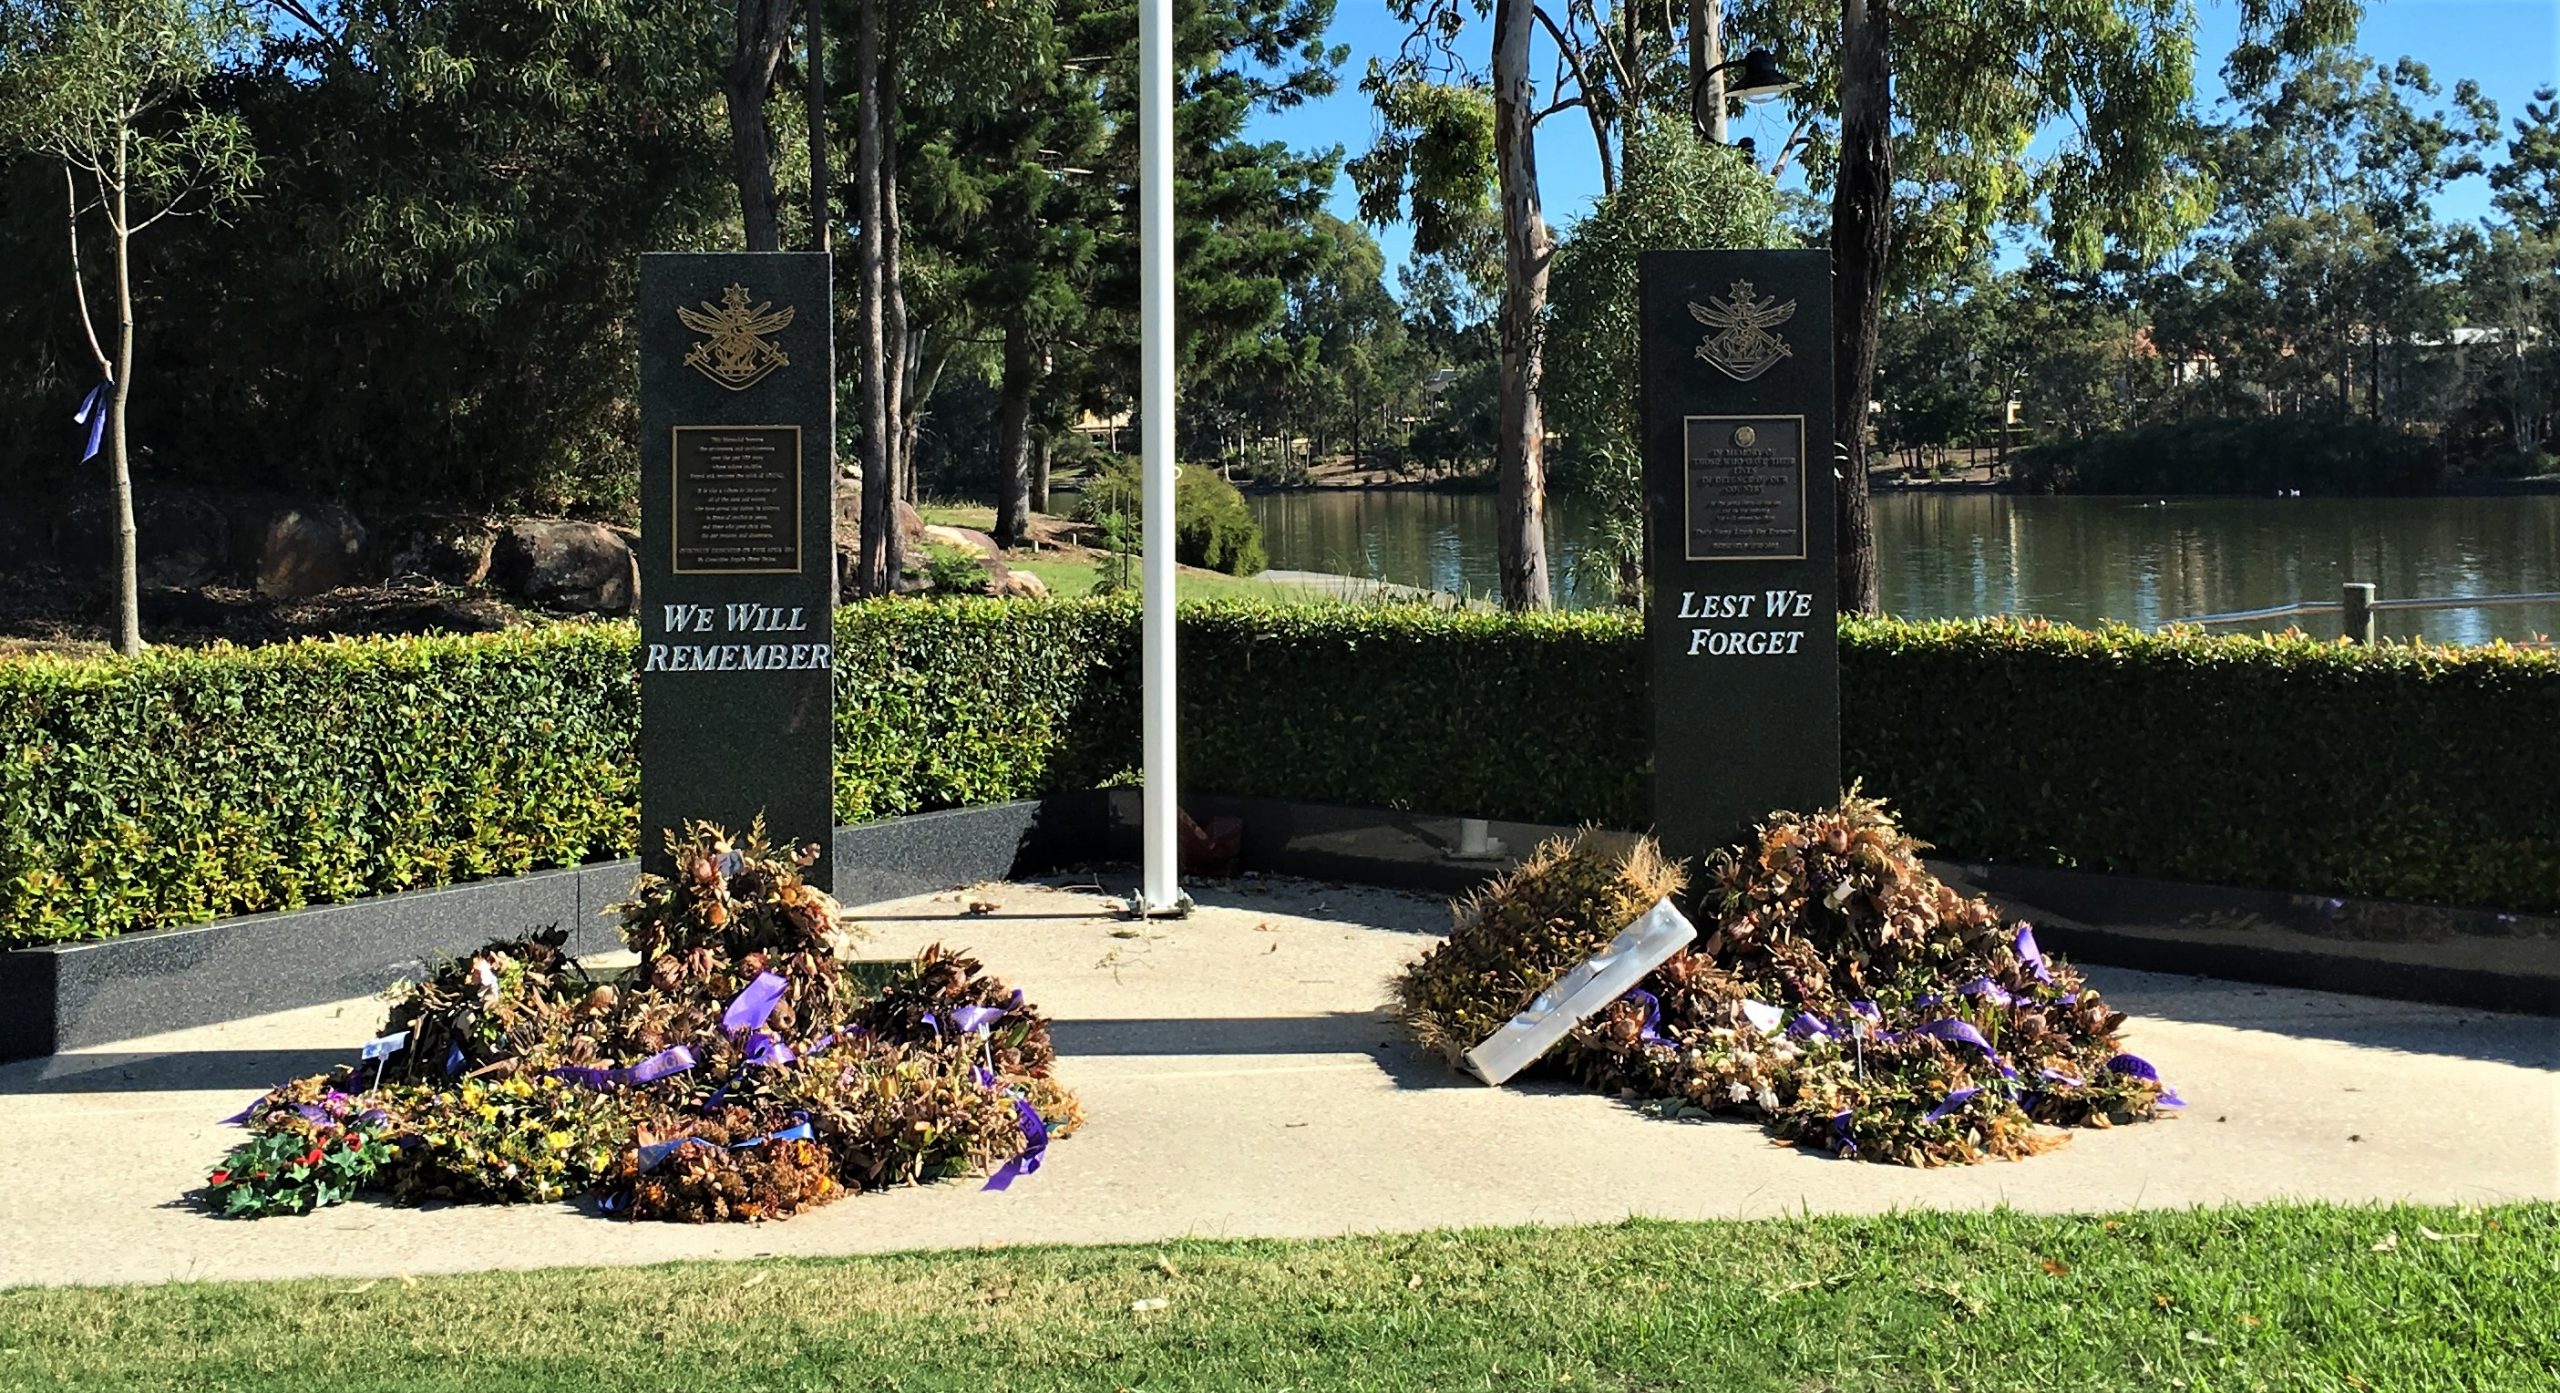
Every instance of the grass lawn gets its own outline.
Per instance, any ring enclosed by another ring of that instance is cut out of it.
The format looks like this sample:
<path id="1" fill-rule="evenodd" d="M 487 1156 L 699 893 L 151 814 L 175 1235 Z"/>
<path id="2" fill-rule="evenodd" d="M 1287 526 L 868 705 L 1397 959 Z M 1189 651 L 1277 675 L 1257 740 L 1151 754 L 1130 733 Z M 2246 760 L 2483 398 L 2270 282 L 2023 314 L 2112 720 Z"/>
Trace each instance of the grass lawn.
<path id="1" fill-rule="evenodd" d="M 1177 567 L 1176 600 L 1237 599 L 1271 603 L 1340 603 L 1333 597 L 1298 587 L 1290 587 L 1190 566 Z M 1052 560 L 1028 559 L 1018 552 L 1006 557 L 1009 568 L 1037 576 L 1055 598 L 1072 598 L 1090 595 L 1098 578 L 1092 553 L 1076 552 Z M 993 506 L 962 503 L 929 503 L 918 508 L 926 524 L 990 532 L 995 524 Z"/>
<path id="2" fill-rule="evenodd" d="M 383 1279 L 0 1292 L 0 1386 L 11 1388 L 541 1390 L 578 1388 L 719 1390 L 1314 1389 L 2281 1389 L 2416 1390 L 2549 1388 L 2560 1352 L 2560 1205 L 2473 1209 L 2268 1206 L 2092 1218 L 1989 1214 L 1478 1231 L 1307 1242 L 1227 1242 Z M 1002 1235 L 1003 1200 L 987 1199 L 988 1237 Z"/>
<path id="3" fill-rule="evenodd" d="M 1240 599 L 1272 604 L 1334 604 L 1343 602 L 1307 589 L 1186 566 L 1176 568 L 1176 600 Z M 1010 555 L 1006 561 L 1011 569 L 1037 575 L 1054 597 L 1069 598 L 1089 595 L 1099 577 L 1092 560 L 1026 560 Z"/>

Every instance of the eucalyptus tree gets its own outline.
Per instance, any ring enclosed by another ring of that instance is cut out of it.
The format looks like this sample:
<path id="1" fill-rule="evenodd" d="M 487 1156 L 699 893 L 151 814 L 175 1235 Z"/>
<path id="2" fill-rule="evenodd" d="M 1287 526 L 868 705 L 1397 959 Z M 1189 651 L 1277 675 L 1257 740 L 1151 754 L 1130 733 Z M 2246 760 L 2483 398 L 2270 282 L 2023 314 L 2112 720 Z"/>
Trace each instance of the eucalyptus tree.
<path id="1" fill-rule="evenodd" d="M 733 175 L 739 194 L 746 251 L 781 250 L 780 201 L 776 183 L 773 133 L 770 128 L 768 108 L 792 34 L 793 0 L 732 0 L 732 45 L 721 85 L 729 116 Z"/>
<path id="2" fill-rule="evenodd" d="M 1443 252 L 1491 211 L 1501 239 L 1502 279 L 1494 318 L 1498 389 L 1495 435 L 1498 565 L 1503 603 L 1511 609 L 1543 609 L 1553 602 L 1545 545 L 1544 320 L 1554 237 L 1544 215 L 1536 171 L 1535 127 L 1564 106 L 1538 107 L 1529 54 L 1541 11 L 1533 0 L 1390 0 L 1391 12 L 1412 31 L 1393 61 L 1373 61 L 1362 83 L 1381 117 L 1382 136 L 1352 167 L 1364 217 L 1380 222 L 1411 218 L 1417 252 Z M 1457 49 L 1470 16 L 1489 12 L 1493 23 L 1490 63 L 1479 67 Z"/>
<path id="3" fill-rule="evenodd" d="M 2094 265 L 2110 247 L 2148 258 L 2167 252 L 2210 211 L 2211 177 L 2195 157 L 2202 136 L 2192 112 L 2195 13 L 2183 0 L 1769 0 L 1729 7 L 1742 29 L 1803 57 L 1791 106 L 1805 118 L 1808 178 L 1830 189 L 1835 280 L 1835 415 L 1841 429 L 1838 490 L 1841 600 L 1845 609 L 1874 610 L 1878 599 L 1864 423 L 1874 391 L 1880 322 L 1890 262 L 1900 255 L 1925 273 L 1971 255 L 2000 222 L 2039 226 L 2060 260 Z M 2243 77 L 2353 31 L 2356 0 L 2239 0 L 2242 43 L 2232 62 Z"/>
<path id="4" fill-rule="evenodd" d="M 131 656 L 141 652 L 137 552 L 126 407 L 136 381 L 134 240 L 164 219 L 215 210 L 246 196 L 258 172 L 257 156 L 240 119 L 203 101 L 203 90 L 224 66 L 243 60 L 256 35 L 254 15 L 234 0 L 21 0 L 0 11 L 0 141 L 59 164 L 63 177 L 68 282 L 101 381 L 80 410 L 89 431 L 85 460 L 106 452 L 114 514 L 118 652 Z M 93 220 L 106 231 L 106 288 L 113 314 L 111 339 L 100 336 L 80 241 L 82 225 Z"/>

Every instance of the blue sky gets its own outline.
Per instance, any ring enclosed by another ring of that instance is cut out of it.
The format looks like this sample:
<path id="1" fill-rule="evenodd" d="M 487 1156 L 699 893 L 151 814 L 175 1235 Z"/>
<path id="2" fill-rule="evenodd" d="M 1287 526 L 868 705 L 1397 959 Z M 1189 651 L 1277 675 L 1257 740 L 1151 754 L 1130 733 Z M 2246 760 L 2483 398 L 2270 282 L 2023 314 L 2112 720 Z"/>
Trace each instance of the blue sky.
<path id="1" fill-rule="evenodd" d="M 2369 0 L 2357 47 L 2386 61 L 2406 55 L 2425 63 L 2448 91 L 2459 78 L 2472 77 L 2499 106 L 2503 127 L 2538 85 L 2560 84 L 2560 0 Z M 1257 139 L 1282 140 L 1301 150 L 1339 144 L 1355 155 L 1374 138 L 1374 117 L 1356 82 L 1370 56 L 1392 53 L 1404 35 L 1379 0 L 1339 0 L 1332 38 L 1352 49 L 1334 96 L 1287 113 L 1260 115 L 1251 132 Z M 1599 178 L 1588 127 L 1566 112 L 1541 126 L 1538 147 L 1541 189 L 1548 217 L 1561 225 L 1579 215 L 1599 193 Z M 2236 34 L 2236 11 L 2231 4 L 2201 0 L 2198 90 L 2209 102 L 2224 95 L 2218 69 Z M 2438 210 L 2440 219 L 2475 219 L 2488 208 L 2485 181 L 2473 179 L 2451 190 Z M 1734 136 L 1756 136 L 1763 149 L 1775 149 L 1787 132 L 1776 109 L 1746 114 L 1734 127 Z M 1409 252 L 1410 231 L 1398 227 L 1375 230 L 1393 267 Z M 1338 216 L 1357 217 L 1347 179 L 1338 181 L 1333 204 Z M 1482 24 L 1469 42 L 1489 50 Z M 1542 57 L 1532 68 L 1543 77 L 1552 61 Z"/>

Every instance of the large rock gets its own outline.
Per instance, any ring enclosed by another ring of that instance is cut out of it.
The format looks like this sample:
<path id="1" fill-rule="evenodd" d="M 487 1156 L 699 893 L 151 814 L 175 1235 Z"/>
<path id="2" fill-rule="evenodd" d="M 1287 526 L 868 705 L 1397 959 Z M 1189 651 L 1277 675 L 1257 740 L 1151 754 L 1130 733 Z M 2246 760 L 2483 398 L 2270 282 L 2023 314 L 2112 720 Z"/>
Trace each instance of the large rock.
<path id="1" fill-rule="evenodd" d="M 460 515 L 420 514 L 397 519 L 383 531 L 385 574 L 393 579 L 418 578 L 444 585 L 462 587 L 477 585 L 488 579 L 497 529 L 484 518 Z"/>
<path id="2" fill-rule="evenodd" d="M 487 578 L 499 590 L 527 602 L 552 608 L 626 616 L 636 611 L 639 585 L 637 561 L 629 542 L 614 529 L 591 522 L 527 519 L 511 523 L 498 533 L 491 551 Z"/>
<path id="3" fill-rule="evenodd" d="M 861 536 L 861 499 L 857 488 L 846 487 L 837 489 L 835 534 L 840 594 L 849 599 L 857 595 L 856 579 L 859 575 Z M 906 552 L 910 559 L 920 562 L 925 553 L 927 526 L 914 506 L 902 499 L 897 502 L 898 524 L 906 542 Z"/>
<path id="4" fill-rule="evenodd" d="M 257 590 L 271 598 L 289 600 L 304 599 L 356 583 L 360 578 L 366 530 L 351 512 L 334 504 L 278 510 L 265 525 L 256 561 Z"/>
<path id="5" fill-rule="evenodd" d="M 183 488 L 137 487 L 134 503 L 138 580 L 144 586 L 192 588 L 213 579 L 231 560 L 230 522 L 223 510 L 203 495 Z M 71 574 L 108 576 L 116 563 L 116 528 L 112 495 L 100 490 L 74 498 L 59 516 L 54 535 L 58 565 Z"/>
<path id="6" fill-rule="evenodd" d="M 1008 569 L 1002 573 L 991 577 L 989 593 L 1007 598 L 1048 599 L 1051 593 L 1045 583 L 1036 575 L 1026 571 Z"/>

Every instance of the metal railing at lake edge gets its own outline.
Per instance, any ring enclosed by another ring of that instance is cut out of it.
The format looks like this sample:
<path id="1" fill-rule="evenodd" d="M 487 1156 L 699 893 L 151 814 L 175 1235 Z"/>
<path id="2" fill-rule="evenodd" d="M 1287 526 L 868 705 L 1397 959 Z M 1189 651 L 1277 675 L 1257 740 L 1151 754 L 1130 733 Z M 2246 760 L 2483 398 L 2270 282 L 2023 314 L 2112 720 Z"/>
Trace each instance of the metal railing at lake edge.
<path id="1" fill-rule="evenodd" d="M 2483 608 L 2524 605 L 2560 606 L 2560 591 L 2532 592 L 2499 595 L 2380 599 L 2374 583 L 2349 582 L 2343 585 L 2339 602 L 2303 601 L 2251 610 L 2199 615 L 2164 621 L 2163 625 L 2209 626 L 2334 613 L 2341 615 L 2341 636 L 2352 643 L 2371 644 L 2377 641 L 2376 617 L 2380 612 Z M 2550 646 L 2545 637 L 2518 646 Z"/>

